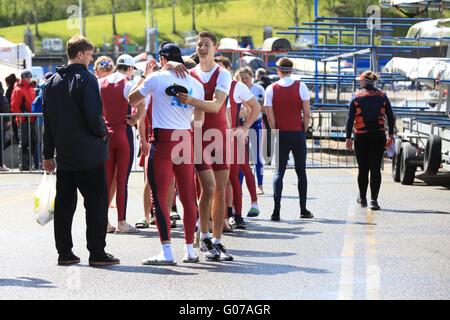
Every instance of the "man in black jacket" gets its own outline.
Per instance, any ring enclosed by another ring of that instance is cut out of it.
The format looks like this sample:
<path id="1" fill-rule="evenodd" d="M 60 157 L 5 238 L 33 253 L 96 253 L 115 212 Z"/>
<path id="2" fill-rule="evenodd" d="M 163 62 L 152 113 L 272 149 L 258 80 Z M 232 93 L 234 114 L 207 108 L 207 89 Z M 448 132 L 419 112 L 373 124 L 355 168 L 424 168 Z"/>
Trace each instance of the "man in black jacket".
<path id="1" fill-rule="evenodd" d="M 57 73 L 51 78 L 46 86 L 43 97 L 44 123 L 44 161 L 43 166 L 46 171 L 51 172 L 55 170 L 54 154 L 56 149 L 57 177 L 54 222 L 56 247 L 59 254 L 58 265 L 68 265 L 79 263 L 80 259 L 72 253 L 73 244 L 71 234 L 72 221 L 77 202 L 77 188 L 84 197 L 84 203 L 86 211 L 87 233 L 87 247 L 90 252 L 89 264 L 93 266 L 101 266 L 115 264 L 121 262 L 105 252 L 108 205 L 108 199 L 104 163 L 107 156 L 107 132 L 102 113 L 102 103 L 97 80 L 87 69 L 89 64 L 93 62 L 93 45 L 85 38 L 81 36 L 74 36 L 67 44 L 68 65 L 57 69 Z"/>

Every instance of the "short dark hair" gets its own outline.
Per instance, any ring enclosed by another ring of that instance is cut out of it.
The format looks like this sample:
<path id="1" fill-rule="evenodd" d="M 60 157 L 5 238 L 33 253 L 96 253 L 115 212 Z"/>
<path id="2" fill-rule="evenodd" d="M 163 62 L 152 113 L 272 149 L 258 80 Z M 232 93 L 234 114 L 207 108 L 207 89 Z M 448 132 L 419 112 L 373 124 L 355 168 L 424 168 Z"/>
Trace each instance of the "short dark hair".
<path id="1" fill-rule="evenodd" d="M 240 75 L 244 73 L 246 73 L 251 77 L 253 77 L 254 76 L 253 71 L 251 68 L 252 67 L 247 66 L 245 67 L 243 67 L 239 69 L 239 73 Z"/>
<path id="2" fill-rule="evenodd" d="M 284 74 L 288 74 L 292 72 L 293 70 L 293 61 L 286 57 L 282 57 L 284 58 L 280 58 L 277 62 L 276 65 L 279 71 L 280 71 Z"/>
<path id="3" fill-rule="evenodd" d="M 218 44 L 217 43 L 217 38 L 214 33 L 207 31 L 203 31 L 198 34 L 198 38 L 210 38 L 214 45 Z"/>
<path id="4" fill-rule="evenodd" d="M 81 52 L 89 51 L 94 49 L 93 45 L 88 39 L 81 35 L 77 35 L 73 37 L 67 42 L 67 44 L 66 49 L 69 60 L 75 59 L 78 53 Z"/>
<path id="5" fill-rule="evenodd" d="M 223 64 L 226 69 L 230 69 L 231 67 L 231 63 L 229 59 L 227 57 L 223 56 L 217 56 L 213 58 L 216 63 L 219 63 Z"/>
<path id="6" fill-rule="evenodd" d="M 126 72 L 129 70 L 130 66 L 126 65 L 117 65 L 116 67 L 117 71 L 121 71 Z M 133 68 L 132 66 L 131 68 Z"/>
<path id="7" fill-rule="evenodd" d="M 15 84 L 18 80 L 15 74 L 13 74 L 15 73 L 11 74 L 5 78 L 5 81 L 8 87 L 11 87 L 15 85 Z"/>

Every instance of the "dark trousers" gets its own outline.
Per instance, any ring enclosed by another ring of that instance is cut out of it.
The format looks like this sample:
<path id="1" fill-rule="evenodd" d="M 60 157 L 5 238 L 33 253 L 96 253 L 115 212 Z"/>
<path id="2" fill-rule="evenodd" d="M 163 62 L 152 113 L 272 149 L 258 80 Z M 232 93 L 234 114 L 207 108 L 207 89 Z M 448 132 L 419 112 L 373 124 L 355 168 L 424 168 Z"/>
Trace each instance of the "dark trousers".
<path id="1" fill-rule="evenodd" d="M 369 182 L 369 171 L 370 173 L 371 200 L 377 200 L 379 193 L 382 178 L 381 175 L 381 167 L 385 148 L 386 140 L 385 134 L 380 132 L 380 133 L 363 134 L 355 135 L 354 143 L 357 162 L 358 164 L 358 184 L 361 198 L 366 198 L 367 190 Z"/>
<path id="2" fill-rule="evenodd" d="M 34 152 L 36 144 L 36 133 L 35 124 L 26 122 L 20 124 L 20 138 L 21 160 L 21 169 L 26 171 L 29 170 L 33 162 L 32 160 L 34 156 Z M 38 169 L 40 168 L 35 168 Z"/>
<path id="3" fill-rule="evenodd" d="M 4 143 L 4 136 L 6 131 L 6 127 L 5 124 L 1 118 L 0 119 L 0 166 L 2 166 L 4 165 L 3 154 L 3 150 L 7 148 L 5 146 Z"/>
<path id="4" fill-rule="evenodd" d="M 90 251 L 91 257 L 104 254 L 104 249 L 106 245 L 106 233 L 108 218 L 108 196 L 104 163 L 92 170 L 84 171 L 69 171 L 57 170 L 57 178 L 54 221 L 54 228 L 56 247 L 59 254 L 69 253 L 72 249 L 73 245 L 71 231 L 73 218 L 77 204 L 77 189 L 79 189 L 84 199 L 84 206 L 86 210 L 87 238 L 87 249 Z"/>
<path id="5" fill-rule="evenodd" d="M 265 163 L 270 164 L 272 160 L 273 156 L 273 152 L 272 148 L 274 137 L 272 133 L 268 119 L 266 114 L 263 114 L 263 117 L 264 129 L 266 129 L 266 137 L 265 141 L 266 145 L 266 153 L 268 154 L 263 154 L 265 158 Z"/>
<path id="6" fill-rule="evenodd" d="M 307 192 L 306 160 L 307 152 L 305 134 L 304 132 L 279 132 L 279 138 L 278 142 L 279 150 L 278 149 L 279 154 L 277 166 L 273 181 L 274 197 L 275 207 L 280 207 L 283 187 L 283 180 L 290 153 L 292 151 L 294 158 L 296 172 L 298 180 L 298 189 L 301 211 L 306 210 Z"/>

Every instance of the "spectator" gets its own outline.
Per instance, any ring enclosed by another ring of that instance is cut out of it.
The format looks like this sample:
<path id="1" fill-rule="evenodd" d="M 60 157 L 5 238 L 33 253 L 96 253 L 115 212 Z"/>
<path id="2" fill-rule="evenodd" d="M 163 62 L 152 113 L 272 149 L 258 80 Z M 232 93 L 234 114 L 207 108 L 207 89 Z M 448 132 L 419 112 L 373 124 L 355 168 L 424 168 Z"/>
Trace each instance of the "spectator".
<path id="1" fill-rule="evenodd" d="M 7 85 L 7 89 L 5 95 L 6 99 L 8 100 L 9 106 L 10 108 L 8 112 L 11 112 L 11 100 L 12 94 L 14 87 L 18 80 L 15 74 L 11 74 L 5 78 L 5 82 Z M 15 144 L 18 144 L 19 139 L 18 136 L 18 130 L 17 123 L 11 119 L 11 124 L 13 132 L 13 134 L 9 143 L 13 145 L 13 140 Z"/>
<path id="2" fill-rule="evenodd" d="M 7 130 L 8 123 L 10 123 L 7 118 L 0 118 L 0 172 L 10 171 L 9 170 L 8 168 L 4 166 L 3 157 L 3 150 L 5 149 L 4 138 L 5 134 Z M 4 95 L 4 91 L 1 81 L 0 84 L 0 114 L 3 113 L 9 113 L 9 105 L 8 101 Z"/>
<path id="3" fill-rule="evenodd" d="M 56 149 L 57 156 L 56 161 L 58 166 L 54 218 L 54 230 L 56 246 L 59 254 L 58 265 L 72 265 L 80 262 L 79 258 L 72 253 L 73 246 L 71 232 L 73 218 L 77 203 L 77 188 L 82 193 L 86 210 L 87 240 L 87 247 L 90 253 L 89 264 L 93 266 L 103 266 L 121 263 L 120 261 L 105 252 L 106 241 L 106 231 L 108 216 L 108 199 L 104 161 L 107 157 L 107 132 L 102 113 L 102 103 L 97 79 L 88 70 L 89 64 L 93 62 L 93 46 L 84 36 L 76 36 L 68 41 L 67 46 L 68 65 L 58 68 L 57 72 L 46 85 L 43 98 L 44 112 L 44 159 L 43 166 L 44 170 L 51 172 L 55 170 L 54 154 Z"/>
<path id="4" fill-rule="evenodd" d="M 36 139 L 36 143 L 34 155 L 34 160 L 35 168 L 40 168 L 41 166 L 40 160 L 42 140 L 41 138 L 43 133 L 43 118 L 38 116 L 36 123 L 36 134 L 38 138 Z M 39 86 L 39 92 L 36 98 L 33 102 L 32 107 L 32 113 L 43 113 L 43 108 L 42 103 L 44 88 L 45 90 L 45 85 L 53 75 L 53 72 L 49 72 L 44 75 L 44 79 L 45 83 Z"/>
<path id="5" fill-rule="evenodd" d="M 28 70 L 24 70 L 21 74 L 21 80 L 15 84 L 11 98 L 11 109 L 12 113 L 31 113 L 32 109 L 32 104 L 36 96 L 34 89 L 31 84 L 32 82 L 32 73 Z M 30 157 L 34 152 L 36 135 L 35 130 L 35 117 L 16 117 L 16 122 L 20 130 L 20 136 L 21 156 L 20 167 L 21 171 L 30 171 L 31 161 Z"/>
<path id="6" fill-rule="evenodd" d="M 265 89 L 271 84 L 271 81 L 269 77 L 268 76 L 267 72 L 264 68 L 260 68 L 256 70 L 255 79 L 257 84 L 261 86 Z"/>

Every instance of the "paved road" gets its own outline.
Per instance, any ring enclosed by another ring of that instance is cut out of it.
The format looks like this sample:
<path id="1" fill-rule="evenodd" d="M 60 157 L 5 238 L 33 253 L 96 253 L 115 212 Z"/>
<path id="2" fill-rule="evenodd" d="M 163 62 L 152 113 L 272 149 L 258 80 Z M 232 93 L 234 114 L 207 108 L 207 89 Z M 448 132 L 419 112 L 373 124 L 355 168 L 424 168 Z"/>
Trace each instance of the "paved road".
<path id="1" fill-rule="evenodd" d="M 249 229 L 226 236 L 225 243 L 237 260 L 227 263 L 202 262 L 196 266 L 181 264 L 170 268 L 142 266 L 141 261 L 160 250 L 155 227 L 136 235 L 107 235 L 108 251 L 121 258 L 121 265 L 104 269 L 88 268 L 88 254 L 85 248 L 84 216 L 82 206 L 78 207 L 74 224 L 74 251 L 83 259 L 80 265 L 67 268 L 56 266 L 57 255 L 54 249 L 52 223 L 44 227 L 35 224 L 32 209 L 32 194 L 40 180 L 39 175 L 0 175 L 0 299 L 262 299 L 450 299 L 450 191 L 448 187 L 426 185 L 417 180 L 414 186 L 395 185 L 388 175 L 390 168 L 386 167 L 380 202 L 384 209 L 376 213 L 356 207 L 356 172 L 352 169 L 309 169 L 309 208 L 317 218 L 300 222 L 294 170 L 289 170 L 286 176 L 281 223 L 269 222 L 272 206 L 270 183 L 266 185 L 267 195 L 260 198 L 262 215 L 249 221 Z M 141 215 L 141 192 L 142 174 L 133 174 L 130 181 L 129 220 L 134 223 Z M 174 249 L 176 258 L 181 262 L 183 245 L 182 228 L 174 230 Z M 272 171 L 266 170 L 266 183 L 271 181 Z M 249 197 L 245 194 L 244 205 L 248 205 Z M 112 209 L 110 215 L 112 221 L 115 213 Z"/>

